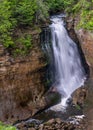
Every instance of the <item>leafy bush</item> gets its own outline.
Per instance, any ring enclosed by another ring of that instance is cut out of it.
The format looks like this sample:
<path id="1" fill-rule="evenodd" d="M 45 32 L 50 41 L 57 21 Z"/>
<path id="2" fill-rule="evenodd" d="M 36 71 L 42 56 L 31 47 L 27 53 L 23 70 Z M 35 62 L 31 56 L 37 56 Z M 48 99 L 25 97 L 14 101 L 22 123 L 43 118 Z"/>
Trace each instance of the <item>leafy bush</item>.
<path id="1" fill-rule="evenodd" d="M 21 45 L 16 44 L 17 43 L 13 41 L 15 41 L 13 35 L 15 28 L 20 25 L 30 25 L 28 26 L 32 25 L 33 21 L 34 20 L 37 7 L 36 0 L 20 0 L 22 1 L 14 0 L 1 0 L 0 3 L 0 43 L 1 43 L 7 48 L 16 48 L 17 45 L 19 46 Z M 31 37 L 30 36 L 26 36 L 26 38 L 25 36 L 22 42 L 21 43 L 20 39 L 22 40 L 20 37 L 18 42 L 18 39 L 17 42 L 22 44 L 23 42 L 24 46 L 25 53 L 26 51 L 26 50 L 30 48 L 31 44 L 30 43 L 31 39 L 30 39 Z M 16 49 L 19 50 L 20 50 L 20 46 L 19 48 Z"/>
<path id="2" fill-rule="evenodd" d="M 72 11 L 74 14 L 75 15 L 79 14 L 80 18 L 80 20 L 78 26 L 79 28 L 83 28 L 89 30 L 93 30 L 93 6 L 92 8 L 93 2 L 91 2 L 87 0 L 80 0 L 76 3 L 78 4 L 73 5 Z"/>
<path id="3" fill-rule="evenodd" d="M 80 22 L 78 26 L 79 26 L 79 29 L 81 27 L 88 30 L 93 30 L 93 11 L 89 11 L 83 10 L 81 14 L 81 18 Z"/>
<path id="4" fill-rule="evenodd" d="M 18 2 L 16 6 L 15 15 L 16 18 L 19 24 L 26 25 L 31 25 L 33 20 L 35 16 L 35 11 L 36 13 L 37 7 L 36 0 L 22 0 Z"/>
<path id="5" fill-rule="evenodd" d="M 46 0 L 46 1 L 48 4 L 50 11 L 57 12 L 55 11 L 68 10 L 66 9 L 71 8 L 72 4 L 76 2 L 73 0 Z"/>
<path id="6" fill-rule="evenodd" d="M 33 26 L 36 21 L 37 19 L 37 21 L 43 19 L 41 20 L 46 20 L 46 19 L 48 16 L 48 9 L 49 9 L 46 4 L 46 3 L 41 0 L 19 0 L 1 0 L 0 3 L 0 43 L 1 43 L 7 48 L 11 48 L 15 49 L 15 52 L 20 53 L 24 53 L 28 52 L 29 48 L 31 48 L 31 36 L 24 36 L 24 31 L 22 36 L 15 41 L 15 37 L 14 39 L 15 33 L 15 29 L 20 27 L 23 28 L 29 26 Z"/>
<path id="7" fill-rule="evenodd" d="M 47 3 L 42 1 L 43 0 L 37 0 L 37 8 L 36 15 L 37 19 L 35 20 L 39 21 L 37 20 L 42 20 L 45 21 L 49 16 L 49 12 L 48 14 L 49 10 L 49 7 Z"/>
<path id="8" fill-rule="evenodd" d="M 32 47 L 32 39 L 31 35 L 25 35 L 23 36 L 22 36 L 18 38 L 17 39 L 15 42 L 17 46 L 16 46 L 14 50 L 14 54 L 15 56 L 20 55 L 26 55 Z"/>
<path id="9" fill-rule="evenodd" d="M 50 11 L 56 12 L 54 11 L 60 10 L 64 8 L 64 0 L 46 0 L 46 1 L 48 4 Z"/>
<path id="10" fill-rule="evenodd" d="M 18 130 L 14 127 L 9 125 L 4 125 L 1 121 L 0 124 L 0 130 Z"/>
<path id="11" fill-rule="evenodd" d="M 2 1 L 0 1 L 0 42 L 2 42 L 6 47 L 10 47 L 9 46 L 14 44 L 12 40 L 11 35 L 12 32 L 10 31 L 14 28 L 12 27 L 16 25 L 13 25 L 17 23 L 16 22 L 13 18 L 12 20 L 12 13 L 11 9 L 10 2 L 9 2 L 6 0 Z"/>

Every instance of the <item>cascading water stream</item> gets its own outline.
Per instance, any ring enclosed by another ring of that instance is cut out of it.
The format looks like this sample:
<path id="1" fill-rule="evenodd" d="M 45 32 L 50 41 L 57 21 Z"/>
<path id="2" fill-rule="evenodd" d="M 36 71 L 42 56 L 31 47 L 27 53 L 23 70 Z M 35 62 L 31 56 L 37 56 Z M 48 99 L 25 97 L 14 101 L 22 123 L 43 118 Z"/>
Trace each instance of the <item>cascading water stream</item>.
<path id="1" fill-rule="evenodd" d="M 51 64 L 54 64 L 54 75 L 55 83 L 53 85 L 62 96 L 61 103 L 50 108 L 54 110 L 57 109 L 55 108 L 61 109 L 67 105 L 66 100 L 71 97 L 71 95 L 75 90 L 83 85 L 85 80 L 85 71 L 83 67 L 82 66 L 80 56 L 77 47 L 76 43 L 69 37 L 67 32 L 64 26 L 64 23 L 61 17 L 57 16 L 55 16 L 51 18 L 52 24 L 50 26 L 52 38 L 52 43 L 53 63 Z"/>

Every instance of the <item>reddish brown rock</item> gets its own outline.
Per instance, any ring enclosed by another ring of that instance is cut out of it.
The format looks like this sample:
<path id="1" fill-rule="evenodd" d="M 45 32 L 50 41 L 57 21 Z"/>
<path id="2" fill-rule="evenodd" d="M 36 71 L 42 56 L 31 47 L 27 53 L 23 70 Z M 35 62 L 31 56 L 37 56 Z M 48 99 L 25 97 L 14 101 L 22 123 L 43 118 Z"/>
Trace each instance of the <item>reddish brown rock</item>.
<path id="1" fill-rule="evenodd" d="M 24 58 L 18 57 L 14 58 L 10 56 L 9 55 L 6 51 L 3 46 L 0 45 L 0 120 L 5 121 L 13 121 L 22 119 L 27 118 L 37 111 L 40 107 L 44 105 L 44 103 L 42 99 L 41 101 L 41 97 L 45 90 L 44 86 L 44 82 L 45 68 L 46 64 L 43 58 L 44 58 L 44 56 L 40 47 L 39 42 L 38 44 L 34 44 L 34 46 L 29 55 L 30 56 L 22 57 Z"/>
<path id="2" fill-rule="evenodd" d="M 82 49 L 84 53 L 84 55 L 86 59 L 88 66 L 89 64 L 90 70 L 90 77 L 86 85 L 87 85 L 87 87 L 88 91 L 86 100 L 85 105 L 85 110 L 84 110 L 86 117 L 87 115 L 88 126 L 87 130 L 92 130 L 93 128 L 93 88 L 92 90 L 93 86 L 93 33 L 83 29 L 79 29 L 81 30 L 76 30 L 76 33 L 81 44 Z"/>
<path id="3" fill-rule="evenodd" d="M 90 71 L 91 75 L 93 75 L 93 33 L 90 32 L 83 29 L 79 29 L 81 30 L 76 30 L 76 33 L 81 44 L 81 46 L 83 50 L 84 54 L 88 64 L 89 65 L 91 70 Z"/>
<path id="4" fill-rule="evenodd" d="M 80 87 L 82 88 L 78 88 L 77 90 L 74 90 L 76 91 L 72 94 L 73 102 L 75 105 L 79 105 L 81 107 L 85 106 L 84 105 L 84 103 L 88 94 L 88 92 L 87 88 L 83 87 Z"/>

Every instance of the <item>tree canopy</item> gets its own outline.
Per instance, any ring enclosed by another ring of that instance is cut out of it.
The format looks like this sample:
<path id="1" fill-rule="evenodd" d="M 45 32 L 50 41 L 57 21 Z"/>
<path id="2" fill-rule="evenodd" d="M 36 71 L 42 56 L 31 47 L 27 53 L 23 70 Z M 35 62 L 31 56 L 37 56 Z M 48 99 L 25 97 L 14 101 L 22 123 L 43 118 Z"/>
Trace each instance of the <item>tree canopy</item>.
<path id="1" fill-rule="evenodd" d="M 20 27 L 20 26 L 24 28 L 25 27 L 29 26 L 32 27 L 36 25 L 38 21 L 46 21 L 46 19 L 48 19 L 51 12 L 55 12 L 60 11 L 60 12 L 64 11 L 68 14 L 72 14 L 74 16 L 80 15 L 80 19 L 78 27 L 93 31 L 93 0 L 92 1 L 88 0 L 50 0 L 12 0 L 0 0 L 0 43 L 4 44 L 5 47 L 11 47 L 11 46 L 17 49 L 18 52 L 18 48 L 14 47 L 16 46 L 16 42 L 20 43 L 20 41 L 23 42 L 23 48 L 27 47 L 28 48 L 32 46 L 30 46 L 31 40 L 31 36 L 27 36 L 27 34 L 18 39 L 20 40 L 15 42 L 15 40 L 13 36 L 14 33 L 16 28 Z M 25 43 L 22 41 L 26 41 Z M 24 39 L 26 40 L 21 40 Z M 27 44 L 29 45 L 26 45 Z"/>

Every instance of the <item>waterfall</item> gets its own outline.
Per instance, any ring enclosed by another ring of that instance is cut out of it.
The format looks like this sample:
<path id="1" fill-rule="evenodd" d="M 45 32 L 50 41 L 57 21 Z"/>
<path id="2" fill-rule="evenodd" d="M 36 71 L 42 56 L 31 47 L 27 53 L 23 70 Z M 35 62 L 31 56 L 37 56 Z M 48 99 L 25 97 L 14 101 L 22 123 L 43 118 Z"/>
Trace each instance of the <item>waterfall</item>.
<path id="1" fill-rule="evenodd" d="M 64 21 L 63 23 L 62 17 L 58 16 L 55 16 L 51 18 L 52 24 L 50 25 L 52 41 L 52 50 L 53 60 L 52 58 L 53 63 L 52 63 L 54 67 L 54 77 L 55 83 L 54 81 L 53 87 L 56 87 L 57 91 L 62 95 L 61 103 L 50 108 L 54 110 L 56 108 L 60 109 L 61 108 L 66 107 L 67 103 L 66 104 L 68 98 L 70 98 L 72 93 L 78 88 L 82 86 L 84 84 L 85 76 L 85 71 L 82 65 L 80 57 L 76 43 L 69 37 L 67 31 L 64 26 Z"/>

